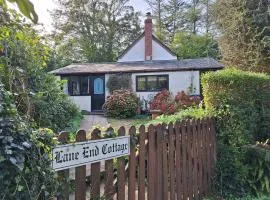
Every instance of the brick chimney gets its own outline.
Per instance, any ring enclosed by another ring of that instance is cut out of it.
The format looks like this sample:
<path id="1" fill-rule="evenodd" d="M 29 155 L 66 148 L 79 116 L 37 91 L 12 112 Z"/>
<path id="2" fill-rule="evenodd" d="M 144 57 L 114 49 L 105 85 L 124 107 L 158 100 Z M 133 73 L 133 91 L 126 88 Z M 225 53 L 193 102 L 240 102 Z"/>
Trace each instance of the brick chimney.
<path id="1" fill-rule="evenodd" d="M 146 17 L 147 17 L 145 21 L 145 60 L 152 60 L 152 17 L 150 12 L 148 12 L 147 14 L 146 12 Z"/>

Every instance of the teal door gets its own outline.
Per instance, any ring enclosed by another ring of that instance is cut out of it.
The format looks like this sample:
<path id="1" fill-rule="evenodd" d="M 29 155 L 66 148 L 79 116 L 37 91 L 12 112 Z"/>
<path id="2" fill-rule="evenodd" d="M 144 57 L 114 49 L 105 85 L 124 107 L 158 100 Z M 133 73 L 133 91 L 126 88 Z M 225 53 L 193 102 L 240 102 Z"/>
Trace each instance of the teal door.
<path id="1" fill-rule="evenodd" d="M 92 90 L 91 101 L 91 105 L 92 111 L 102 111 L 102 107 L 105 102 L 105 75 L 93 75 L 92 78 Z"/>

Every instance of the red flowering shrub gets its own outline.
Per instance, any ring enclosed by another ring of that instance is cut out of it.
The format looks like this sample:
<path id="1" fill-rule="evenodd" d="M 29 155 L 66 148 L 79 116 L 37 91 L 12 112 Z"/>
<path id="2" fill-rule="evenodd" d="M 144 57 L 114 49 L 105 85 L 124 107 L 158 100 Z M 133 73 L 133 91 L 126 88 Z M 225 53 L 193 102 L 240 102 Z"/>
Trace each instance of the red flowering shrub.
<path id="1" fill-rule="evenodd" d="M 188 95 L 183 91 L 180 92 L 179 91 L 175 97 L 175 101 L 179 109 L 180 108 L 186 108 L 192 106 L 199 105 L 199 104 L 201 100 L 199 96 L 192 96 Z"/>
<path id="2" fill-rule="evenodd" d="M 173 98 L 171 94 L 168 90 L 161 90 L 163 91 L 158 92 L 155 96 L 153 100 L 149 103 L 151 111 L 152 110 L 161 110 L 162 113 L 167 114 L 172 114 L 176 112 L 177 110 L 177 108 Z"/>
<path id="3" fill-rule="evenodd" d="M 138 106 L 138 99 L 136 95 L 130 90 L 115 90 L 106 100 L 105 104 L 103 106 L 105 113 L 106 114 L 111 117 L 118 118 L 128 118 L 133 116 L 136 115 L 137 110 Z"/>
<path id="4" fill-rule="evenodd" d="M 184 91 L 180 92 L 178 92 L 174 99 L 171 94 L 168 90 L 162 90 L 162 91 L 156 94 L 153 100 L 149 103 L 151 111 L 152 110 L 159 110 L 164 114 L 172 114 L 176 112 L 179 109 L 185 108 L 196 105 L 200 105 L 199 104 L 201 100 L 200 97 L 196 96 L 191 96 L 187 95 Z"/>

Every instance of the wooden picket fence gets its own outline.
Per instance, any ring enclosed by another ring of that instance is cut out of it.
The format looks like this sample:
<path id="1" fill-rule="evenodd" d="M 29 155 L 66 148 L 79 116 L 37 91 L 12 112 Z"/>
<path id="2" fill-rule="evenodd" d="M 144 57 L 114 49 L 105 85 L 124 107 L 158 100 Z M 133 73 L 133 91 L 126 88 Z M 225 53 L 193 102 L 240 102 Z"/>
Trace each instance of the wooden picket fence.
<path id="1" fill-rule="evenodd" d="M 210 119 L 203 120 L 195 120 L 159 125 L 155 126 L 151 125 L 146 130 L 145 126 L 141 126 L 137 131 L 135 127 L 131 127 L 127 132 L 123 126 L 118 131 L 118 136 L 130 134 L 132 144 L 130 156 L 118 158 L 117 161 L 109 160 L 105 161 L 105 171 L 101 171 L 101 163 L 97 163 L 91 164 L 90 187 L 86 183 L 86 166 L 77 167 L 75 174 L 75 200 L 96 199 L 104 199 L 133 200 L 137 199 L 142 200 L 160 200 L 173 199 L 181 200 L 202 199 L 206 194 L 210 192 L 214 173 L 214 169 L 216 158 L 216 144 L 214 120 Z M 86 132 L 83 130 L 78 130 L 76 137 L 77 142 L 86 141 Z M 95 129 L 91 135 L 91 140 L 101 139 L 101 130 Z M 68 143 L 68 133 L 63 132 L 59 136 L 59 141 L 63 143 Z M 63 195 L 57 199 L 69 199 L 69 188 L 66 184 Z M 68 176 L 69 170 L 64 170 L 59 172 L 59 176 Z M 109 129 L 107 132 L 112 133 L 113 129 Z"/>

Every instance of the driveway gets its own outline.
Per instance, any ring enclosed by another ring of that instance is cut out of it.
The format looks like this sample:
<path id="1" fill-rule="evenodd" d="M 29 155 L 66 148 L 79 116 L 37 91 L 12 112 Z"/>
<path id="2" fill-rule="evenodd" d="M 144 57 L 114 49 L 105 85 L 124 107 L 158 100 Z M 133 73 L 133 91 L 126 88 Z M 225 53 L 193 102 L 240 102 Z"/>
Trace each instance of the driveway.
<path id="1" fill-rule="evenodd" d="M 81 123 L 80 129 L 82 129 L 86 131 L 89 131 L 87 130 L 92 129 L 93 126 L 102 127 L 107 127 L 109 124 L 106 117 L 103 115 L 84 115 L 84 118 Z"/>

